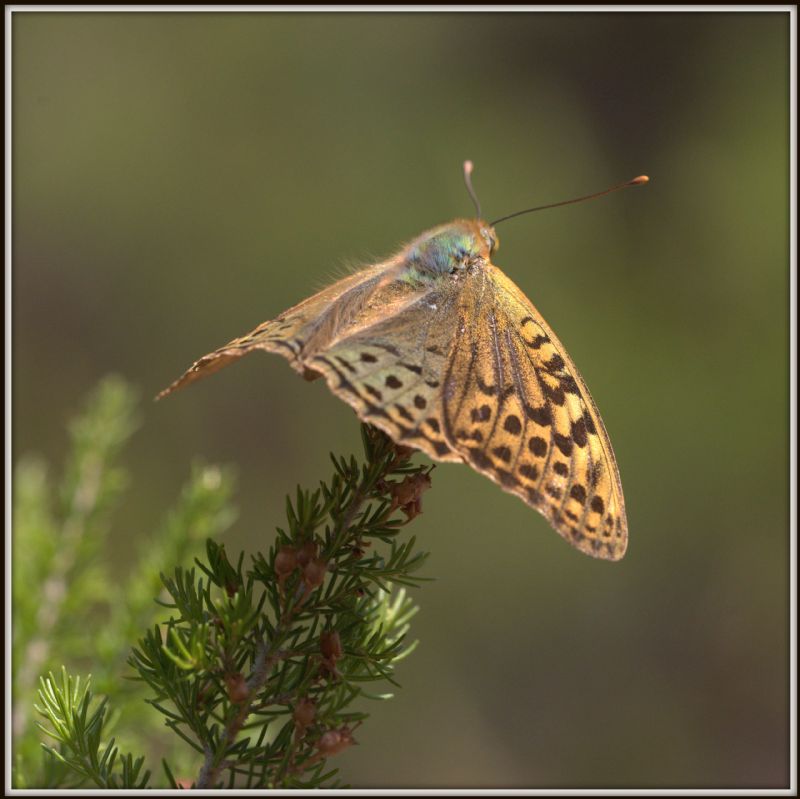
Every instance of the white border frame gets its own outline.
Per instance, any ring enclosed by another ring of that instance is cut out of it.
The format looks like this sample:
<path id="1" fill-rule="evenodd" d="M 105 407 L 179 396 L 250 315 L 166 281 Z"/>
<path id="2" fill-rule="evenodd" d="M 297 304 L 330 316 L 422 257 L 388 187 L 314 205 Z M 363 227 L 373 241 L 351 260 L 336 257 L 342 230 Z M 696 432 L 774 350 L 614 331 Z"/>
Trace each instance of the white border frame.
<path id="1" fill-rule="evenodd" d="M 787 789 L 340 789 L 315 791 L 320 795 L 563 796 L 797 796 L 797 5 L 5 5 L 5 795 L 75 795 L 73 790 L 24 790 L 11 788 L 11 359 L 12 159 L 11 94 L 12 94 L 12 29 L 14 12 L 502 12 L 503 11 L 559 12 L 788 12 L 790 32 L 790 783 Z M 236 792 L 219 790 L 148 790 L 148 795 L 216 795 Z M 297 795 L 296 790 L 250 791 L 246 794 Z M 82 795 L 104 795 L 111 791 L 81 790 Z M 142 792 L 127 790 L 113 791 L 115 795 L 140 795 Z"/>

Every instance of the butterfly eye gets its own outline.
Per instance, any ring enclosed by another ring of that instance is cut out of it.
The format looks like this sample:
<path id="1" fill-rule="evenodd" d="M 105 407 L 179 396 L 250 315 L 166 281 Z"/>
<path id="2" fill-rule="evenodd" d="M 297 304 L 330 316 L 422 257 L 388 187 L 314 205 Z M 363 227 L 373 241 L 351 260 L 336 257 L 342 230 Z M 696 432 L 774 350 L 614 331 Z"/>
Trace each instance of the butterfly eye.
<path id="1" fill-rule="evenodd" d="M 481 234 L 483 238 L 489 249 L 490 254 L 494 252 L 497 249 L 498 243 L 496 238 L 490 230 L 486 228 L 481 228 Z"/>

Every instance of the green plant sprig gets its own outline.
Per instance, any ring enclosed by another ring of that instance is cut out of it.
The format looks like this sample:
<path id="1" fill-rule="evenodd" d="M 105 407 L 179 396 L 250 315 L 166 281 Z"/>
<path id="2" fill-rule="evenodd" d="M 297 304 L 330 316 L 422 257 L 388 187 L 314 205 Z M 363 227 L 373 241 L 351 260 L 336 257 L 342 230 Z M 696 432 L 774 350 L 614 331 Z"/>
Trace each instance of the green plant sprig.
<path id="1" fill-rule="evenodd" d="M 421 495 L 430 485 L 430 469 L 411 463 L 411 453 L 372 428 L 361 427 L 365 458 L 332 456 L 334 475 L 311 492 L 300 488 L 286 502 L 286 523 L 267 550 L 255 555 L 246 569 L 244 554 L 231 561 L 216 538 L 233 519 L 231 470 L 196 465 L 177 503 L 152 535 L 142 537 L 139 557 L 124 580 L 113 578 L 101 559 L 127 477 L 116 461 L 135 426 L 134 392 L 117 377 L 101 382 L 73 428 L 73 446 L 57 503 L 52 500 L 43 463 L 29 460 L 20 463 L 15 478 L 14 544 L 15 580 L 14 677 L 15 787 L 143 789 L 152 779 L 143 757 L 121 752 L 162 750 L 164 774 L 171 787 L 336 787 L 338 770 L 327 767 L 328 759 L 354 744 L 354 733 L 368 717 L 364 701 L 389 699 L 392 694 L 374 686 L 379 680 L 396 686 L 395 665 L 415 648 L 406 638 L 415 607 L 403 587 L 419 584 L 418 570 L 426 560 L 413 537 L 405 541 L 404 526 L 421 511 Z M 42 603 L 25 587 L 36 583 L 59 587 Z M 189 561 L 205 537 L 205 556 L 164 575 L 164 565 Z M 72 670 L 89 661 L 94 678 L 78 678 Z M 132 681 L 120 672 L 126 661 L 135 669 Z M 38 725 L 27 723 L 31 707 L 42 717 Z M 37 769 L 37 751 L 44 755 Z"/>
<path id="2" fill-rule="evenodd" d="M 254 555 L 251 568 L 245 573 L 242 556 L 233 566 L 222 547 L 209 539 L 205 561 L 162 578 L 170 599 L 163 604 L 174 612 L 168 623 L 155 627 L 140 641 L 129 662 L 156 693 L 152 704 L 164 715 L 166 725 L 204 757 L 194 787 L 209 788 L 228 787 L 316 787 L 330 780 L 336 772 L 325 772 L 326 760 L 354 743 L 353 732 L 367 717 L 366 713 L 349 709 L 356 698 L 388 698 L 364 690 L 364 684 L 378 680 L 393 681 L 394 664 L 410 651 L 404 640 L 414 608 L 403 591 L 390 598 L 393 584 L 416 585 L 413 575 L 424 562 L 427 554 L 417 551 L 415 539 L 398 544 L 397 534 L 419 511 L 421 493 L 430 485 L 429 469 L 409 463 L 411 451 L 397 446 L 374 428 L 362 427 L 365 461 L 332 457 L 336 473 L 312 492 L 298 488 L 286 507 L 287 524 L 267 554 Z"/>

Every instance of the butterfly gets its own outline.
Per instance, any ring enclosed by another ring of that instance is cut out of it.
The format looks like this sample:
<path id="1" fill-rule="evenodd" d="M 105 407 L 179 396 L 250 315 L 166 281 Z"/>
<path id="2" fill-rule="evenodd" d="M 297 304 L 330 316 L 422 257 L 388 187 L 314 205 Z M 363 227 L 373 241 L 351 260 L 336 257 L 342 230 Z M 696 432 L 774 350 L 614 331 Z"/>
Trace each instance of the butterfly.
<path id="1" fill-rule="evenodd" d="M 436 461 L 466 463 L 541 513 L 558 533 L 580 551 L 597 558 L 619 560 L 626 552 L 628 533 L 622 486 L 611 442 L 587 386 L 558 338 L 522 290 L 492 262 L 499 243 L 494 224 L 483 221 L 470 179 L 472 164 L 465 162 L 465 179 L 477 209 L 477 219 L 460 218 L 422 233 L 389 259 L 357 271 L 200 359 L 160 394 L 160 398 L 256 350 L 279 353 L 307 380 L 323 377 L 332 392 L 353 407 L 360 419 L 383 430 L 397 443 L 421 450 Z M 575 202 L 648 181 L 645 175 L 601 193 L 553 205 Z"/>

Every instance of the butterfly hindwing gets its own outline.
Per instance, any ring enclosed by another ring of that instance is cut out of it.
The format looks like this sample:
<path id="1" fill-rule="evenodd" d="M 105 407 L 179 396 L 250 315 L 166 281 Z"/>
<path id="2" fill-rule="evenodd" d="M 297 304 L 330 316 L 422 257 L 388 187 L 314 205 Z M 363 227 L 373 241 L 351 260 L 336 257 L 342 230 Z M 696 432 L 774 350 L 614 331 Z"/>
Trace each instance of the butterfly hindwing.
<path id="1" fill-rule="evenodd" d="M 306 367 L 324 373 L 331 390 L 351 405 L 362 420 L 378 427 L 399 443 L 420 449 L 436 460 L 461 462 L 462 458 L 452 448 L 444 436 L 441 397 L 441 376 L 452 340 L 445 303 L 454 301 L 434 291 L 421 291 L 407 288 L 410 299 L 401 309 L 378 322 L 352 332 L 306 360 Z M 387 290 L 404 292 L 402 287 L 387 286 Z M 432 307 L 444 313 L 431 313 Z"/>

